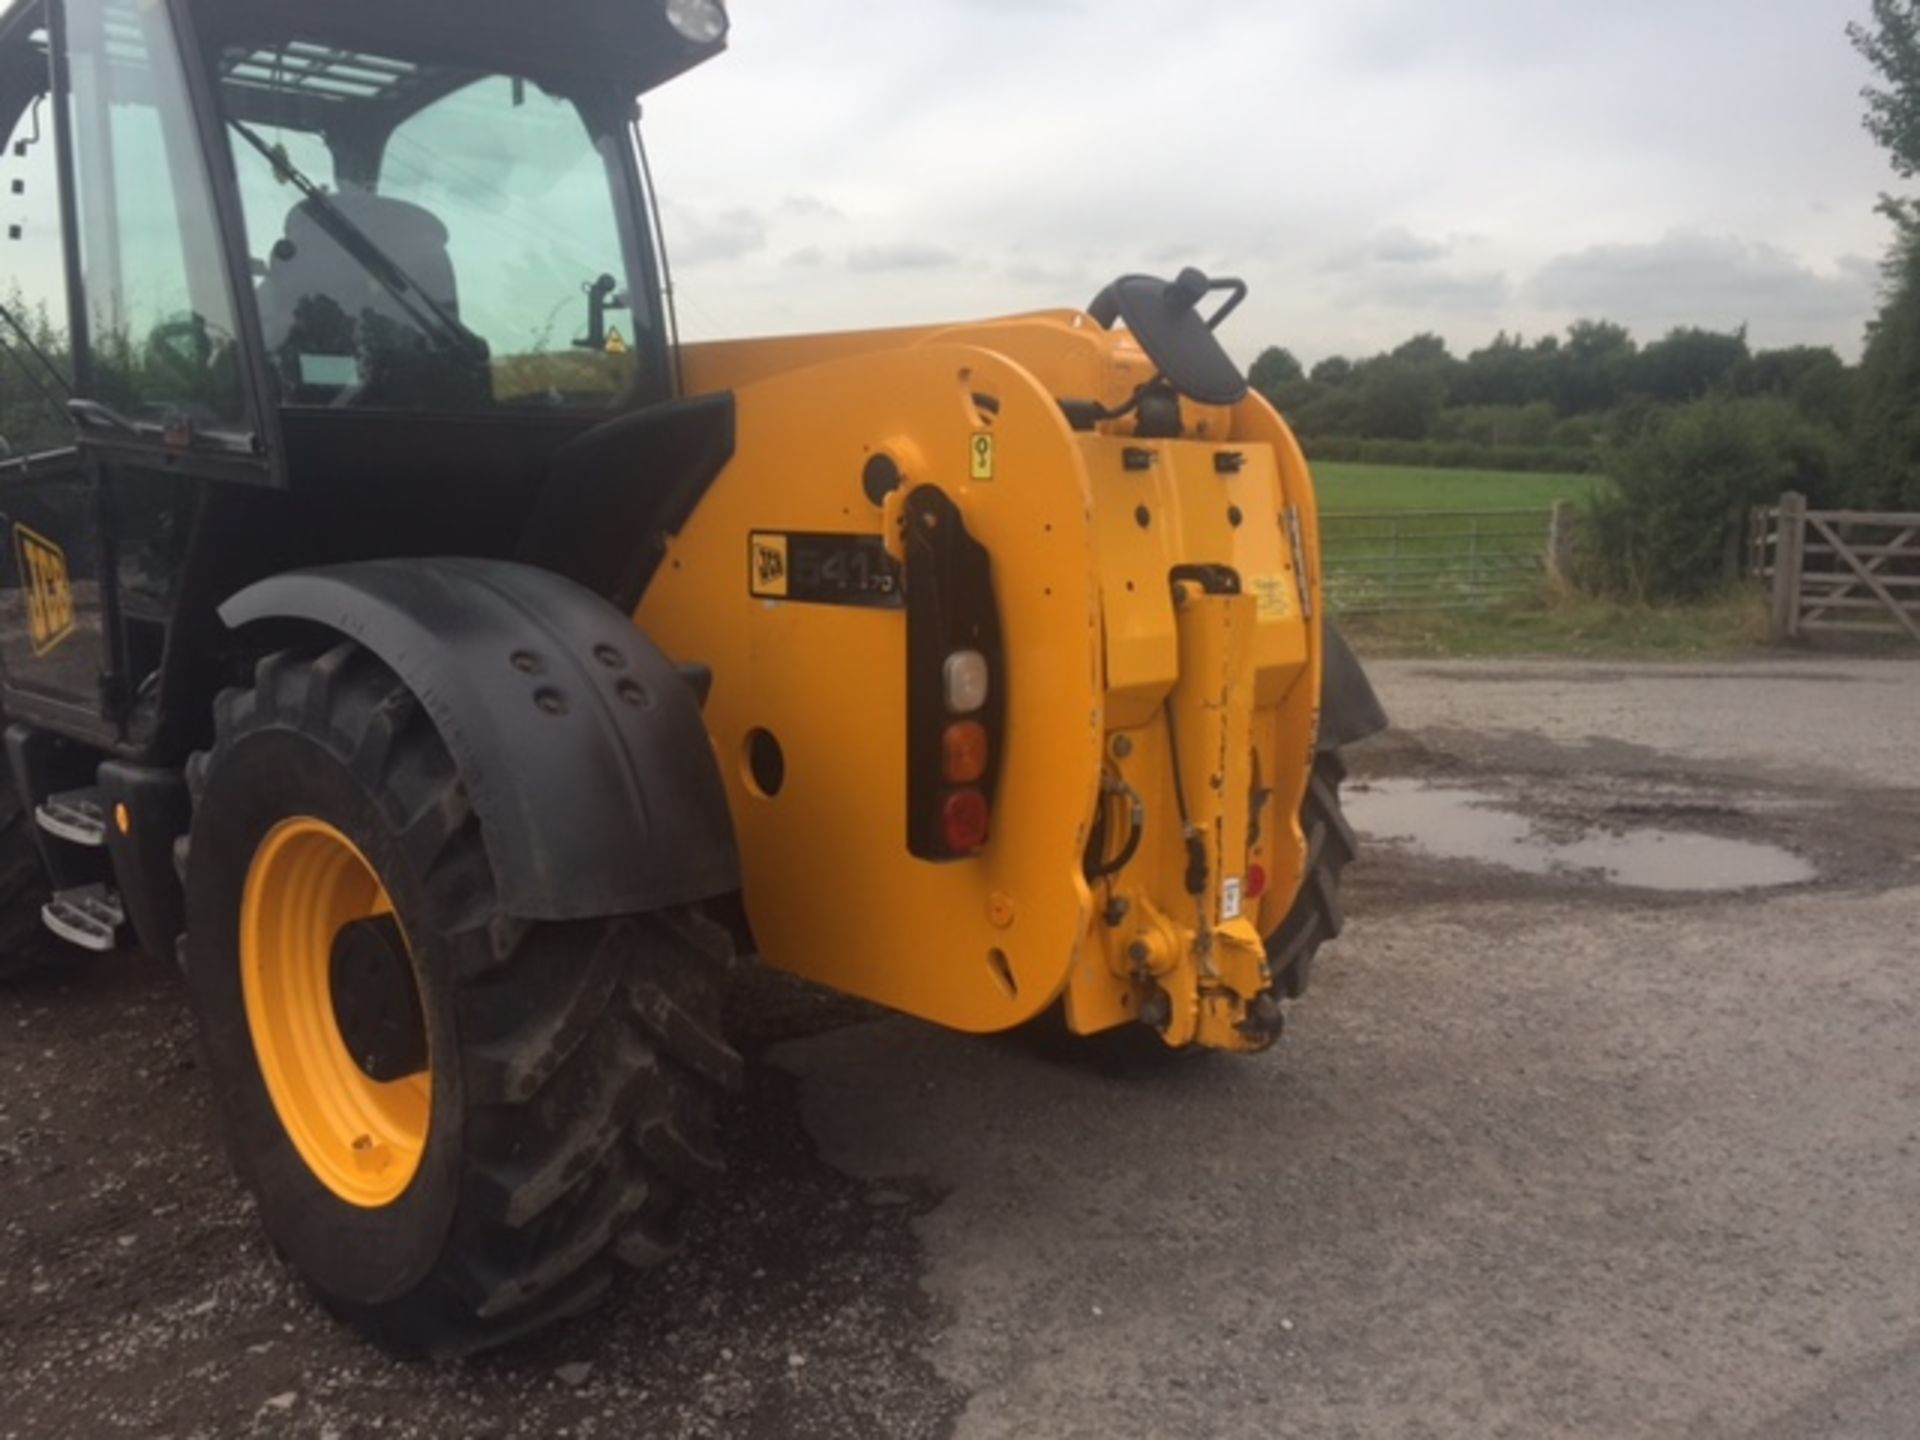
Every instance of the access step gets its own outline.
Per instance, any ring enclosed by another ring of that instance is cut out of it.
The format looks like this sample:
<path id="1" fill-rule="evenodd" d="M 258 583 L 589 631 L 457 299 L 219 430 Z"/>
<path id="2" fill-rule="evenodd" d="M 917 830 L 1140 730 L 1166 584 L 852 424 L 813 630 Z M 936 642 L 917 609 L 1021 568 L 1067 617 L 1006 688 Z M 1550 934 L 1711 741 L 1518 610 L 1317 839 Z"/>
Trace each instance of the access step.
<path id="1" fill-rule="evenodd" d="M 94 788 L 61 793 L 50 797 L 36 808 L 36 822 L 43 831 L 61 840 L 86 848 L 101 848 L 106 845 L 109 805 L 104 791 Z"/>
<path id="2" fill-rule="evenodd" d="M 42 909 L 43 924 L 55 935 L 79 947 L 99 953 L 108 953 L 120 948 L 122 931 L 126 922 L 125 910 L 119 894 L 107 884 L 95 884 L 58 892 Z"/>

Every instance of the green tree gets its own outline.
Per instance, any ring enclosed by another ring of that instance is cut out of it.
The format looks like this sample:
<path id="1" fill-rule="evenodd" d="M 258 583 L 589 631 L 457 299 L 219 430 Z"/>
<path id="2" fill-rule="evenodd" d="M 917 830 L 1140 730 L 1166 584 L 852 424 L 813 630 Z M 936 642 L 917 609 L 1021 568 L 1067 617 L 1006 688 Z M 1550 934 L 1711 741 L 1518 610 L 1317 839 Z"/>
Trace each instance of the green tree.
<path id="1" fill-rule="evenodd" d="M 1751 510 L 1789 490 L 1801 490 L 1818 506 L 1839 496 L 1840 438 L 1779 400 L 1733 400 L 1717 397 L 1665 413 L 1611 461 L 1612 489 L 1597 492 L 1589 506 L 1595 578 L 1603 589 L 1640 598 L 1671 601 L 1696 598 L 1738 578 Z"/>
<path id="2" fill-rule="evenodd" d="M 1290 351 L 1282 347 L 1274 346 L 1263 351 L 1255 361 L 1249 371 L 1249 381 L 1253 388 L 1269 398 L 1277 397 L 1283 388 L 1305 379 L 1305 372 L 1300 362 Z"/>
<path id="3" fill-rule="evenodd" d="M 1910 180 L 1920 173 L 1920 4 L 1913 0 L 1871 0 L 1872 24 L 1849 23 L 1846 31 L 1853 45 L 1869 62 L 1885 84 L 1881 87 L 1869 86 L 1862 93 L 1867 105 L 1864 127 L 1887 151 L 1894 169 L 1902 179 Z M 1882 209 L 1908 230 L 1915 224 L 1910 201 L 1883 196 Z"/>
<path id="4" fill-rule="evenodd" d="M 1317 384 L 1332 386 L 1344 386 L 1354 379 L 1355 367 L 1350 360 L 1341 356 L 1333 356 L 1316 363 L 1309 376 Z"/>
<path id="5" fill-rule="evenodd" d="M 1627 393 L 1638 348 L 1627 329 L 1609 321 L 1582 319 L 1568 328 L 1566 343 L 1552 357 L 1552 398 L 1562 415 L 1592 414 L 1612 408 Z"/>
<path id="6" fill-rule="evenodd" d="M 1454 389 L 1457 403 L 1484 406 L 1527 406 L 1545 398 L 1549 392 L 1549 364 L 1541 352 L 1516 335 L 1509 337 L 1503 330 L 1487 347 L 1470 353 L 1463 364 Z"/>
<path id="7" fill-rule="evenodd" d="M 1658 400 L 1679 404 L 1698 400 L 1729 384 L 1736 371 L 1751 357 L 1744 328 L 1729 335 L 1693 327 L 1675 328 L 1663 339 L 1643 348 L 1632 371 L 1634 387 Z"/>
<path id="8" fill-rule="evenodd" d="M 1885 196 L 1880 208 L 1895 220 L 1899 231 L 1885 266 L 1887 299 L 1871 328 L 1861 370 L 1857 422 L 1853 429 L 1854 493 L 1862 503 L 1920 507 L 1920 225 L 1912 200 Z M 1908 181 L 1920 174 L 1920 5 L 1914 0 L 1872 0 L 1870 25 L 1849 25 L 1850 40 L 1873 67 L 1883 84 L 1866 88 L 1866 128 L 1887 151 L 1895 174 Z"/>
<path id="9" fill-rule="evenodd" d="M 1897 244 L 1887 303 L 1871 328 L 1861 370 L 1857 422 L 1853 428 L 1854 496 L 1862 505 L 1920 509 L 1920 246 L 1908 235 Z"/>
<path id="10" fill-rule="evenodd" d="M 1803 345 L 1758 351 L 1734 374 L 1734 390 L 1744 396 L 1772 396 L 1789 400 L 1808 417 L 1843 431 L 1851 428 L 1857 377 L 1831 347 Z"/>
<path id="11" fill-rule="evenodd" d="M 1431 435 L 1446 398 L 1446 382 L 1437 367 L 1388 359 L 1368 364 L 1361 391 L 1361 414 L 1364 434 L 1368 437 L 1413 440 L 1426 439 Z"/>
<path id="12" fill-rule="evenodd" d="M 1416 335 L 1391 351 L 1391 358 L 1405 364 L 1418 365 L 1443 366 L 1453 361 L 1444 338 L 1429 332 Z"/>

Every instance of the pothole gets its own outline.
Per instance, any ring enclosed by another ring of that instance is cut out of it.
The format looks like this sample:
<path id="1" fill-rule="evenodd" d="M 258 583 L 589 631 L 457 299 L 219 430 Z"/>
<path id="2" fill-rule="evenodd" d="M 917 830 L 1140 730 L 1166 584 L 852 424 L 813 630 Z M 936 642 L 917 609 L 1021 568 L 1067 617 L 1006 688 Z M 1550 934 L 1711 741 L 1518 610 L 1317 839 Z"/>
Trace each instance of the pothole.
<path id="1" fill-rule="evenodd" d="M 1375 841 L 1408 844 L 1436 858 L 1493 866 L 1527 874 L 1570 878 L 1595 877 L 1617 886 L 1673 893 L 1733 892 L 1791 886 L 1815 881 L 1819 872 L 1803 858 L 1781 847 L 1676 829 L 1638 828 L 1567 835 L 1563 823 L 1552 830 L 1504 805 L 1499 797 L 1484 791 L 1433 786 L 1411 779 L 1379 779 L 1353 789 L 1345 801 L 1349 816 L 1358 831 Z"/>

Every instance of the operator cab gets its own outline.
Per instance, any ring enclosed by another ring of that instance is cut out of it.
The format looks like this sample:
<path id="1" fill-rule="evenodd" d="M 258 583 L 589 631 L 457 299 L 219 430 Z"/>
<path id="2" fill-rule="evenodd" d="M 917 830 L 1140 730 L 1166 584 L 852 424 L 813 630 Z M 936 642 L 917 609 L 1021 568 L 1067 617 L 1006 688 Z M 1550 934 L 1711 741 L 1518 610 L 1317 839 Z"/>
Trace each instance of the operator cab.
<path id="1" fill-rule="evenodd" d="M 282 404 L 381 409 L 478 411 L 500 406 L 604 408 L 618 400 L 664 394 L 665 330 L 653 299 L 659 287 L 630 167 L 631 102 L 622 89 L 576 88 L 574 96 L 490 66 L 409 59 L 403 46 L 345 48 L 309 25 L 303 37 L 261 43 L 236 30 L 212 55 L 219 107 L 239 195 L 267 369 Z"/>
<path id="2" fill-rule="evenodd" d="M 0 658 L 6 713 L 84 727 L 91 710 L 101 738 L 143 743 L 154 732 L 164 677 L 201 642 L 215 600 L 274 570 L 382 555 L 514 555 L 569 443 L 617 416 L 659 409 L 676 391 L 658 235 L 638 144 L 636 97 L 724 49 L 727 21 L 719 0 L 409 0 L 21 0 L 0 13 L 0 275 L 0 515 L 14 534 L 0 549 Z M 13 606 L 61 619 L 35 631 L 5 623 Z M 58 575 L 59 591 L 35 594 L 39 574 Z M 282 492 L 274 505 L 248 500 L 248 489 Z"/>

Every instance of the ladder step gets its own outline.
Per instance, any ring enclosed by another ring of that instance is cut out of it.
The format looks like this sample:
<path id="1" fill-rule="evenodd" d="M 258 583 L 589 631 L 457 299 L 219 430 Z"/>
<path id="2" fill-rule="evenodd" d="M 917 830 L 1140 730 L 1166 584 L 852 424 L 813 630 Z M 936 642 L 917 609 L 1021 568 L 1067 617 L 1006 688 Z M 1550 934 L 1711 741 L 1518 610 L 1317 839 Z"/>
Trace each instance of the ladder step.
<path id="1" fill-rule="evenodd" d="M 42 909 L 43 924 L 55 935 L 85 949 L 99 953 L 109 953 L 119 948 L 121 931 L 126 923 L 124 906 L 118 893 L 108 885 L 96 884 L 58 892 Z"/>
<path id="2" fill-rule="evenodd" d="M 107 844 L 108 804 L 103 790 L 94 788 L 67 792 L 50 797 L 36 808 L 36 822 L 43 831 L 69 843 L 88 848 L 101 848 Z"/>

